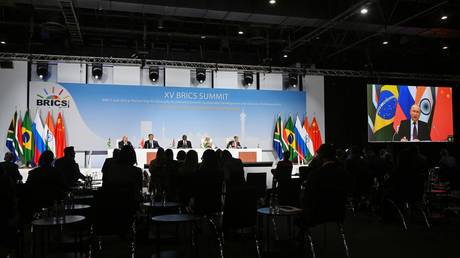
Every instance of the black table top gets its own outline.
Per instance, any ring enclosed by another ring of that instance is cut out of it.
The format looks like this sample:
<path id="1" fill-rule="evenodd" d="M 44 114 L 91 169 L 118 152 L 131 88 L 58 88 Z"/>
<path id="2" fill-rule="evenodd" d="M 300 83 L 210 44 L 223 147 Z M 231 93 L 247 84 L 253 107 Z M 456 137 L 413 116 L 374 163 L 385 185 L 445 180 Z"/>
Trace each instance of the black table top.
<path id="1" fill-rule="evenodd" d="M 144 205 L 142 206 L 149 207 L 155 207 L 153 208 L 160 207 L 177 207 L 181 206 L 181 204 L 176 202 L 164 202 L 166 203 L 160 202 L 153 202 L 155 203 L 150 202 L 146 202 L 142 204 Z"/>
<path id="2" fill-rule="evenodd" d="M 274 216 L 288 216 L 301 214 L 304 211 L 301 209 L 296 207 L 290 206 L 280 206 L 279 213 L 275 213 L 273 209 L 269 207 L 266 207 L 260 208 L 256 211 L 260 214 Z"/>
<path id="3" fill-rule="evenodd" d="M 75 223 L 83 221 L 85 218 L 84 216 L 76 215 L 66 215 L 63 219 L 61 218 L 59 219 L 55 217 L 47 217 L 39 219 L 32 221 L 32 225 L 37 226 L 53 226 L 66 225 Z"/>
<path id="4" fill-rule="evenodd" d="M 166 215 L 161 215 L 152 217 L 152 221 L 157 222 L 172 222 L 170 223 L 177 222 L 187 222 L 196 221 L 200 219 L 200 217 L 198 216 L 193 215 L 189 214 L 168 214 Z"/>

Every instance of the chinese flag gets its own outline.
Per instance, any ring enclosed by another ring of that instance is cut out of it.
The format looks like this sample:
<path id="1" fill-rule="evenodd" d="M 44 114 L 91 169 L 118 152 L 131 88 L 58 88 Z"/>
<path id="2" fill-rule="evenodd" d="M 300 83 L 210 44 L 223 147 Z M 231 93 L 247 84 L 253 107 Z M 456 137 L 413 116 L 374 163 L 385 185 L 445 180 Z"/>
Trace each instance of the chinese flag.
<path id="1" fill-rule="evenodd" d="M 319 127 L 316 120 L 316 117 L 314 117 L 312 121 L 311 125 L 308 129 L 310 130 L 308 132 L 313 142 L 314 154 L 322 144 L 321 131 L 320 133 Z"/>
<path id="2" fill-rule="evenodd" d="M 447 141 L 449 136 L 453 136 L 453 122 L 452 99 L 452 88 L 446 87 L 437 87 L 437 93 L 432 124 L 431 132 L 430 136 L 432 141 Z"/>
<path id="3" fill-rule="evenodd" d="M 56 124 L 55 132 L 56 150 L 56 159 L 64 156 L 64 150 L 66 147 L 66 139 L 65 128 L 63 118 L 61 114 L 61 112 L 59 112 Z"/>

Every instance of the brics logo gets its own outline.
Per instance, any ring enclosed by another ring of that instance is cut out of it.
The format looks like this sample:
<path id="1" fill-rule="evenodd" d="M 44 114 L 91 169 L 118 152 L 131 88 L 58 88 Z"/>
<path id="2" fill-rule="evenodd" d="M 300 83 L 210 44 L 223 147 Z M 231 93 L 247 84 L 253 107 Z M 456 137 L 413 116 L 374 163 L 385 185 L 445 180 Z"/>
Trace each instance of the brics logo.
<path id="1" fill-rule="evenodd" d="M 69 96 L 62 97 L 61 94 L 62 94 L 64 89 L 62 89 L 58 92 L 56 92 L 54 87 L 53 86 L 51 92 L 49 92 L 45 89 L 43 89 L 45 95 L 37 94 L 36 104 L 37 106 L 48 107 L 70 108 L 70 103 Z"/>

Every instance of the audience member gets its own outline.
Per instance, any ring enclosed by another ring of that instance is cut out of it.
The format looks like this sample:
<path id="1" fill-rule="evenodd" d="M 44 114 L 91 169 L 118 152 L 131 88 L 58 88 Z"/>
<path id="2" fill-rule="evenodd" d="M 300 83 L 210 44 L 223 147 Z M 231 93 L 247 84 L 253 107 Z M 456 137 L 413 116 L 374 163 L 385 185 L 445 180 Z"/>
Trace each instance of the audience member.
<path id="1" fill-rule="evenodd" d="M 10 152 L 6 152 L 4 158 L 4 162 L 0 162 L 0 167 L 3 168 L 5 174 L 11 178 L 14 183 L 16 183 L 21 182 L 23 178 L 20 173 L 18 167 L 18 165 L 14 163 L 14 157 L 12 153 Z"/>
<path id="2" fill-rule="evenodd" d="M 65 184 L 62 175 L 52 164 L 54 160 L 54 154 L 50 151 L 44 151 L 39 158 L 39 166 L 29 171 L 28 177 L 26 182 L 27 192 L 28 192 L 27 196 L 32 205 L 32 209 L 35 210 L 39 208 L 43 208 L 52 206 L 54 201 L 62 200 L 64 196 Z"/>
<path id="3" fill-rule="evenodd" d="M 275 180 L 278 184 L 278 185 L 282 184 L 291 178 L 292 173 L 293 165 L 289 158 L 290 158 L 290 151 L 285 151 L 283 154 L 283 160 L 279 161 L 277 164 L 276 168 L 271 171 L 273 175 Z"/>
<path id="4" fill-rule="evenodd" d="M 318 224 L 337 218 L 344 218 L 345 214 L 345 205 L 350 179 L 348 174 L 337 160 L 335 156 L 336 152 L 333 146 L 329 144 L 323 144 L 317 151 L 317 155 L 321 165 L 319 168 L 311 172 L 307 180 L 305 191 L 304 206 L 304 217 L 308 226 L 312 226 Z"/>
<path id="5" fill-rule="evenodd" d="M 164 190 L 166 189 L 167 177 L 167 172 L 165 152 L 163 148 L 159 147 L 156 156 L 156 158 L 150 162 L 149 168 L 150 176 L 150 180 L 149 191 L 153 193 L 154 194 L 160 193 Z"/>
<path id="6" fill-rule="evenodd" d="M 109 169 L 118 162 L 119 157 L 120 149 L 117 148 L 113 150 L 113 154 L 112 157 L 108 158 L 106 158 L 103 165 L 101 170 L 102 174 L 102 178 L 103 182 L 104 183 L 106 175 L 109 173 L 107 172 L 111 170 Z"/>
<path id="7" fill-rule="evenodd" d="M 136 154 L 132 146 L 124 146 L 120 151 L 118 162 L 114 163 L 109 169 L 107 174 L 105 177 L 105 181 L 103 184 L 103 188 L 108 189 L 111 191 L 123 191 L 128 193 L 134 198 L 140 201 L 141 194 L 142 190 L 142 170 L 134 165 L 137 163 Z"/>
<path id="8" fill-rule="evenodd" d="M 64 157 L 60 158 L 55 161 L 55 168 L 60 172 L 63 177 L 66 187 L 72 187 L 77 185 L 78 179 L 85 180 L 85 176 L 81 173 L 78 165 L 75 160 L 75 152 L 73 146 L 69 146 L 64 149 Z"/>
<path id="9" fill-rule="evenodd" d="M 222 165 L 224 176 L 224 178 L 226 182 L 227 187 L 240 186 L 244 184 L 245 183 L 244 172 L 243 164 L 241 160 L 236 158 L 233 158 L 231 154 L 228 150 L 224 150 L 222 153 Z"/>
<path id="10" fill-rule="evenodd" d="M 186 158 L 186 152 L 184 150 L 180 150 L 177 154 L 176 156 L 176 160 L 179 162 L 184 162 Z"/>
<path id="11" fill-rule="evenodd" d="M 185 160 L 178 170 L 178 177 L 179 201 L 186 205 L 190 202 L 189 201 L 192 196 L 192 183 L 194 179 L 198 170 L 198 155 L 195 150 L 191 150 L 186 153 Z"/>

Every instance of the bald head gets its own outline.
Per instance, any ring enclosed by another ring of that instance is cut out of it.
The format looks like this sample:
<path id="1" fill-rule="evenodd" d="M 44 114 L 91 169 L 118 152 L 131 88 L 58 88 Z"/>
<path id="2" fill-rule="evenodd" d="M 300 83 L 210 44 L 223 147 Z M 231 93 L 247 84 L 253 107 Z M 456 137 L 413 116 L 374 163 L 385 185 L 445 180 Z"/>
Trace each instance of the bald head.
<path id="1" fill-rule="evenodd" d="M 420 116 L 420 106 L 416 104 L 415 104 L 411 106 L 410 112 L 411 120 L 415 122 L 417 122 L 419 120 Z"/>

